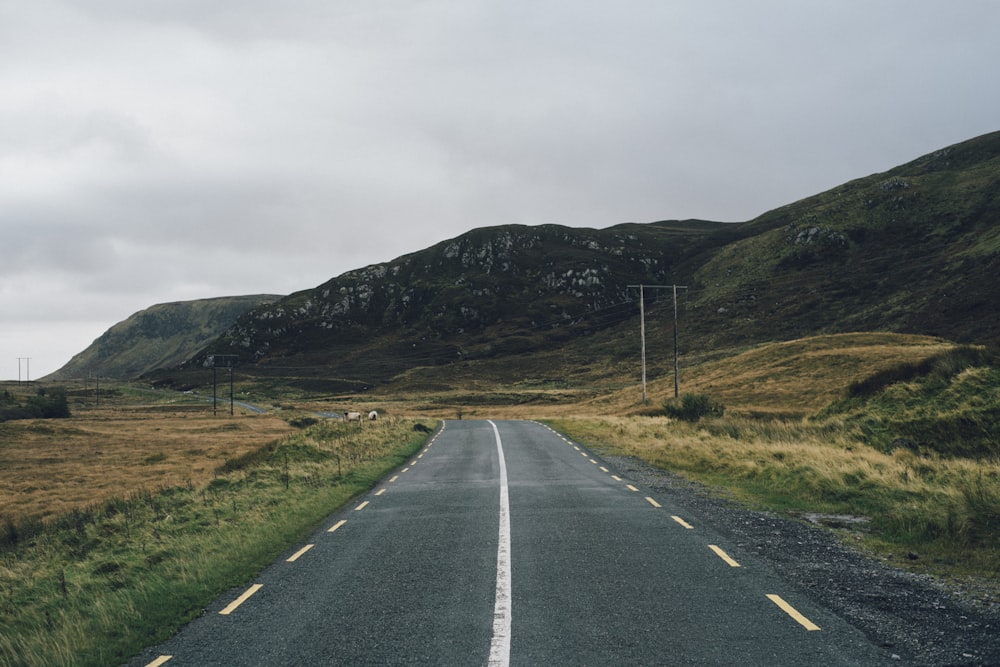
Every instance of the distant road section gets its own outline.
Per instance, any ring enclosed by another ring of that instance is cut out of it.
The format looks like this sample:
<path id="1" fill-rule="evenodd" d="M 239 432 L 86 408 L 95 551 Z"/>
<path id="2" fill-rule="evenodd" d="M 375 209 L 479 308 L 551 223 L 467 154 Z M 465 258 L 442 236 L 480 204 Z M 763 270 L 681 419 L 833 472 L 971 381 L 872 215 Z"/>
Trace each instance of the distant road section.
<path id="1" fill-rule="evenodd" d="M 449 421 L 419 454 L 358 501 L 332 517 L 305 542 L 294 546 L 256 579 L 218 599 L 178 635 L 134 659 L 129 665 L 408 665 L 854 665 L 893 664 L 888 655 L 738 545 L 729 544 L 711 529 L 711 517 L 682 516 L 667 499 L 622 477 L 586 449 L 535 422 Z"/>

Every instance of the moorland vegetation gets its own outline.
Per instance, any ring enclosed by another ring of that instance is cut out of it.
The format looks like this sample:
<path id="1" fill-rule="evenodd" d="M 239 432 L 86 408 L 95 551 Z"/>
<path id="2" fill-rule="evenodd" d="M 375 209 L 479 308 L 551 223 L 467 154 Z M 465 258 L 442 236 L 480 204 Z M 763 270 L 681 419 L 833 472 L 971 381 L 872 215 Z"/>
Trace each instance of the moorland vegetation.
<path id="1" fill-rule="evenodd" d="M 436 420 L 479 417 L 544 419 L 596 451 L 636 457 L 699 481 L 744 503 L 792 516 L 833 515 L 856 519 L 832 529 L 874 556 L 945 578 L 976 577 L 988 582 L 1000 567 L 1000 364 L 996 277 L 1000 266 L 1000 132 L 947 148 L 738 224 L 691 221 L 620 225 L 603 230 L 510 226 L 477 230 L 388 263 L 348 272 L 321 286 L 250 308 L 183 363 L 117 383 L 101 404 L 83 380 L 63 379 L 73 416 L 57 421 L 34 419 L 0 424 L 3 523 L 0 527 L 0 664 L 106 664 L 160 638 L 222 590 L 244 580 L 352 496 L 368 488 L 418 446 Z M 261 415 L 212 416 L 204 397 L 211 394 L 210 354 L 236 354 L 235 384 L 240 399 L 266 409 Z M 639 285 L 684 285 L 675 310 L 669 289 L 645 291 L 648 399 L 639 394 Z M 395 418 L 359 427 L 316 418 L 348 406 L 376 408 Z M 675 379 L 669 334 L 679 316 L 680 375 Z M 160 598 L 174 580 L 183 584 L 168 609 Z M 83 480 L 75 497 L 57 479 Z"/>

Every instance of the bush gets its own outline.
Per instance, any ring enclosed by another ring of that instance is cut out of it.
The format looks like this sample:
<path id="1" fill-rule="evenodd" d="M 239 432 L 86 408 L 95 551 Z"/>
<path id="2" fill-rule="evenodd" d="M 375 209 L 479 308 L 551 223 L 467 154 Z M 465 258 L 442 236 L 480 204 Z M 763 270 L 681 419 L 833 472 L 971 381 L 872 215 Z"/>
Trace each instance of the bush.
<path id="1" fill-rule="evenodd" d="M 40 388 L 35 396 L 27 397 L 25 404 L 20 404 L 9 392 L 5 392 L 0 398 L 0 422 L 10 420 L 28 419 L 65 418 L 70 416 L 66 390 L 58 387 L 51 390 Z"/>
<path id="2" fill-rule="evenodd" d="M 669 400 L 664 403 L 664 410 L 667 416 L 673 418 L 696 423 L 702 416 L 709 416 L 720 417 L 724 414 L 725 408 L 722 404 L 716 402 L 706 395 L 702 394 L 685 394 L 681 397 L 679 405 L 675 400 Z"/>

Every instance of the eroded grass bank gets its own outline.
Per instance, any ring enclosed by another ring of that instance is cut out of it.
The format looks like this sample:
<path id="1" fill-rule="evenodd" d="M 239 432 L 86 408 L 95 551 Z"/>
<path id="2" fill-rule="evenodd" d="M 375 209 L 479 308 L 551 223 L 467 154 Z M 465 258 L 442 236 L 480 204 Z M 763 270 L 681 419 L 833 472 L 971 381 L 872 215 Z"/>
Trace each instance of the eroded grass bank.
<path id="1" fill-rule="evenodd" d="M 690 424 L 659 417 L 611 417 L 607 418 L 563 418 L 549 423 L 596 451 L 623 456 L 635 456 L 654 465 L 733 493 L 739 500 L 752 506 L 793 514 L 809 512 L 863 516 L 869 520 L 862 536 L 864 544 L 875 554 L 943 575 L 970 575 L 993 577 L 1000 568 L 1000 462 L 919 454 L 902 447 L 886 454 L 861 443 L 859 434 L 837 422 L 777 421 L 727 417 Z"/>
<path id="2" fill-rule="evenodd" d="M 10 542 L 0 552 L 0 666 L 118 665 L 145 646 L 163 640 L 223 591 L 242 584 L 313 528 L 324 517 L 366 489 L 418 449 L 427 437 L 413 429 L 415 421 L 390 419 L 364 425 L 320 422 L 219 466 L 219 475 L 206 485 L 183 484 L 112 499 L 63 515 L 29 539 Z"/>

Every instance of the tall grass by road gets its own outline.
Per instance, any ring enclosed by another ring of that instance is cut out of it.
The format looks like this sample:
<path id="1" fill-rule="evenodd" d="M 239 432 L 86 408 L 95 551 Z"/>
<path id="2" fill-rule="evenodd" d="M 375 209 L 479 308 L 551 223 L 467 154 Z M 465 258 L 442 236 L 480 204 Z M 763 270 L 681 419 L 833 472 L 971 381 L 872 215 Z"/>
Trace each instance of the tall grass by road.
<path id="1" fill-rule="evenodd" d="M 796 514 L 809 512 L 863 516 L 871 520 L 861 537 L 874 552 L 946 574 L 994 575 L 1000 568 L 1000 459 L 947 458 L 900 448 L 885 453 L 863 443 L 859 431 L 834 420 L 820 422 L 747 419 L 739 416 L 704 420 L 694 424 L 657 417 L 560 418 L 549 423 L 599 452 L 635 457 L 705 484 L 730 491 L 736 498 L 753 506 Z M 907 556 L 918 555 L 915 563 Z"/>
<path id="2" fill-rule="evenodd" d="M 321 519 L 369 487 L 420 447 L 426 436 L 413 430 L 414 421 L 390 419 L 367 424 L 318 423 L 219 466 L 219 475 L 203 486 L 189 483 L 107 499 L 93 506 L 75 509 L 46 524 L 28 539 L 10 540 L 0 551 L 0 666 L 118 665 L 148 645 L 165 639 L 221 592 L 243 583 L 318 524 Z"/>

